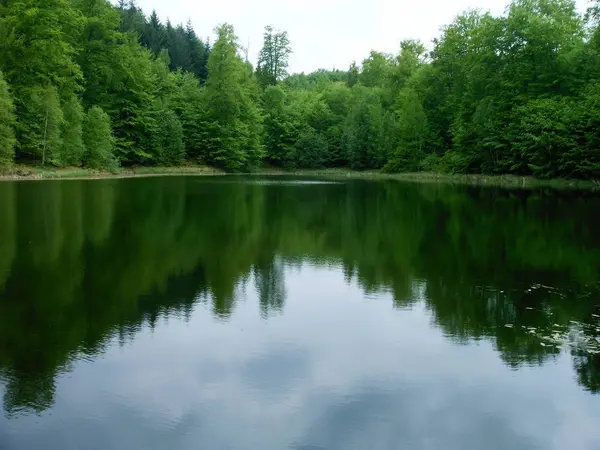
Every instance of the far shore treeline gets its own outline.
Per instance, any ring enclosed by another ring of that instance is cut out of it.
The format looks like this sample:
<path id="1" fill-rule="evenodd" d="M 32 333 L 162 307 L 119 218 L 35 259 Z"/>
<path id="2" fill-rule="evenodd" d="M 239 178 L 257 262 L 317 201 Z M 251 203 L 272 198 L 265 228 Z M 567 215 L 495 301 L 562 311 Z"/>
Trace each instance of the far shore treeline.
<path id="1" fill-rule="evenodd" d="M 321 70 L 308 74 L 289 74 L 287 70 L 292 47 L 286 32 L 267 26 L 256 68 L 248 62 L 247 50 L 241 47 L 231 24 L 218 25 L 214 39 L 201 39 L 191 25 L 163 23 L 154 11 L 149 17 L 132 1 L 121 0 L 115 6 L 106 0 L 0 0 L 0 167 L 5 171 L 16 163 L 58 167 L 69 166 L 113 170 L 120 166 L 147 165 L 173 166 L 188 163 L 206 164 L 230 171 L 247 171 L 263 165 L 294 169 L 336 167 L 404 172 L 426 171 L 435 172 L 531 175 L 542 178 L 600 179 L 600 0 L 593 1 L 585 14 L 578 13 L 573 0 L 514 0 L 499 17 L 480 11 L 466 11 L 441 30 L 439 38 L 428 44 L 412 40 L 400 41 L 396 55 L 372 51 L 360 64 L 353 63 L 345 70 Z"/>

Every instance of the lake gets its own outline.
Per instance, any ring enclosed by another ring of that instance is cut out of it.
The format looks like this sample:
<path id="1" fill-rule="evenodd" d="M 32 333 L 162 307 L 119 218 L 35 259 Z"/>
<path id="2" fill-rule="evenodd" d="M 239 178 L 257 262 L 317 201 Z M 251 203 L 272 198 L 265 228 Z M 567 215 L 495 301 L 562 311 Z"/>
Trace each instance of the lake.
<path id="1" fill-rule="evenodd" d="M 517 190 L 387 181 L 284 177 L 160 177 L 90 181 L 0 182 L 0 314 L 0 450 L 211 449 L 259 450 L 524 449 L 600 449 L 600 193 Z"/>

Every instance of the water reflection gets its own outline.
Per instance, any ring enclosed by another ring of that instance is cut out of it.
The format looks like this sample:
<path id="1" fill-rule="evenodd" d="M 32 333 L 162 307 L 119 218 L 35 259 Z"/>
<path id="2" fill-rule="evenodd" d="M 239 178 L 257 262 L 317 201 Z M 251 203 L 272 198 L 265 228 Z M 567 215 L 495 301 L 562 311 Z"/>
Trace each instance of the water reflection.
<path id="1" fill-rule="evenodd" d="M 504 363 L 514 369 L 550 362 L 562 351 L 572 352 L 572 364 L 582 389 L 600 392 L 600 356 L 588 345 L 569 345 L 563 349 L 549 340 L 560 326 L 567 334 L 579 326 L 580 343 L 599 340 L 600 293 L 597 282 L 600 266 L 600 235 L 596 228 L 600 199 L 584 195 L 359 181 L 339 183 L 266 183 L 188 178 L 155 178 L 132 180 L 5 183 L 0 186 L 0 376 L 5 380 L 4 409 L 8 415 L 46 410 L 54 404 L 57 376 L 70 370 L 75 361 L 98 358 L 116 342 L 123 346 L 137 338 L 146 323 L 152 330 L 162 319 L 189 321 L 194 308 L 204 304 L 218 321 L 226 323 L 240 305 L 239 300 L 254 290 L 262 319 L 270 320 L 286 314 L 287 274 L 305 272 L 307 267 L 341 270 L 347 283 L 361 287 L 361 296 L 390 291 L 395 309 L 424 308 L 449 340 L 467 343 L 482 339 L 491 343 Z M 288 347 L 239 369 L 242 375 L 256 381 L 255 372 L 275 374 L 276 370 L 302 371 L 291 364 L 303 358 Z M 309 435 L 325 436 L 351 413 L 334 409 Z M 368 416 L 375 393 L 351 399 L 343 408 L 357 408 Z M 392 399 L 410 394 L 392 391 L 389 402 L 398 405 Z M 297 442 L 295 448 L 310 448 L 311 442 Z"/>

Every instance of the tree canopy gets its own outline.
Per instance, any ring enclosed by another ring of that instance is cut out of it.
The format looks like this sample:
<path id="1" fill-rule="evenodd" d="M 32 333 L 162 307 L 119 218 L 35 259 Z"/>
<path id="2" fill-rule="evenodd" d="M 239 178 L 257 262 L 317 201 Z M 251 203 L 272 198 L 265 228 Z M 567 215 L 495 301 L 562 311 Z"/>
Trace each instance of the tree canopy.
<path id="1" fill-rule="evenodd" d="M 217 26 L 214 40 L 201 39 L 190 21 L 185 24 L 164 23 L 154 10 L 148 16 L 132 1 L 120 0 L 116 6 L 105 0 L 5 0 L 0 3 L 0 79 L 1 149 L 3 166 L 19 164 L 85 165 L 83 121 L 92 108 L 97 107 L 107 114 L 113 140 L 111 164 L 181 164 L 187 161 L 215 165 L 227 170 L 248 170 L 262 163 L 283 167 L 348 167 L 361 170 L 424 171 L 524 175 L 596 179 L 600 177 L 600 25 L 597 1 L 585 15 L 578 13 L 573 0 L 513 0 L 502 15 L 470 10 L 456 17 L 430 45 L 414 40 L 401 41 L 396 54 L 371 51 L 360 64 L 354 62 L 345 70 L 318 70 L 312 73 L 287 73 L 292 46 L 287 32 L 267 25 L 255 68 L 247 61 L 231 24 Z"/>

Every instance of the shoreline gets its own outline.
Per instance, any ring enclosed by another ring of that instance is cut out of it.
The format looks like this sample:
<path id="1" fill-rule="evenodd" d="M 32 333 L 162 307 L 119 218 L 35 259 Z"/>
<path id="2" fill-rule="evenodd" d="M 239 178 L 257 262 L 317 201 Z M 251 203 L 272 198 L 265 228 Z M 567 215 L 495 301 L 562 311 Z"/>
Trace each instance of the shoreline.
<path id="1" fill-rule="evenodd" d="M 345 169 L 326 169 L 290 171 L 263 169 L 247 175 L 262 175 L 275 176 L 279 175 L 298 176 L 315 176 L 333 178 L 342 178 L 376 180 L 394 180 L 406 182 L 448 184 L 470 186 L 482 186 L 520 189 L 549 188 L 567 190 L 584 190 L 589 191 L 600 189 L 600 181 L 569 179 L 539 179 L 529 176 L 503 175 L 461 174 L 450 174 L 427 172 L 393 173 L 385 173 L 377 171 L 356 171 Z"/>
<path id="2" fill-rule="evenodd" d="M 53 169 L 47 169 L 23 166 L 18 166 L 7 172 L 0 172 L 0 182 L 9 181 L 30 181 L 53 180 L 91 180 L 114 179 L 160 176 L 182 176 L 186 175 L 195 176 L 210 176 L 225 175 L 226 173 L 218 169 L 207 166 L 156 167 L 119 168 L 116 172 L 70 167 Z"/>
<path id="3" fill-rule="evenodd" d="M 529 176 L 503 175 L 461 174 L 450 174 L 426 172 L 402 173 L 362 172 L 339 172 L 315 171 L 313 175 L 347 176 L 351 178 L 390 180 L 395 180 L 407 182 L 448 184 L 456 185 L 497 187 L 526 189 L 543 188 L 548 188 L 568 190 L 590 190 L 600 189 L 600 182 L 588 180 L 564 179 L 539 179 Z"/>
<path id="4" fill-rule="evenodd" d="M 381 180 L 395 180 L 409 182 L 499 187 L 528 189 L 539 188 L 569 189 L 576 190 L 591 190 L 600 189 L 600 182 L 587 180 L 551 179 L 546 180 L 533 178 L 529 176 L 500 175 L 462 174 L 448 174 L 424 172 L 391 174 L 374 171 L 367 171 L 363 172 L 344 169 L 290 170 L 264 168 L 251 172 L 230 174 L 219 169 L 207 166 L 153 167 L 124 168 L 114 172 L 72 168 L 45 169 L 26 166 L 17 166 L 8 172 L 0 173 L 0 181 L 81 180 L 93 180 L 164 176 L 223 176 L 227 175 L 260 176 L 313 176 L 335 178 Z"/>

